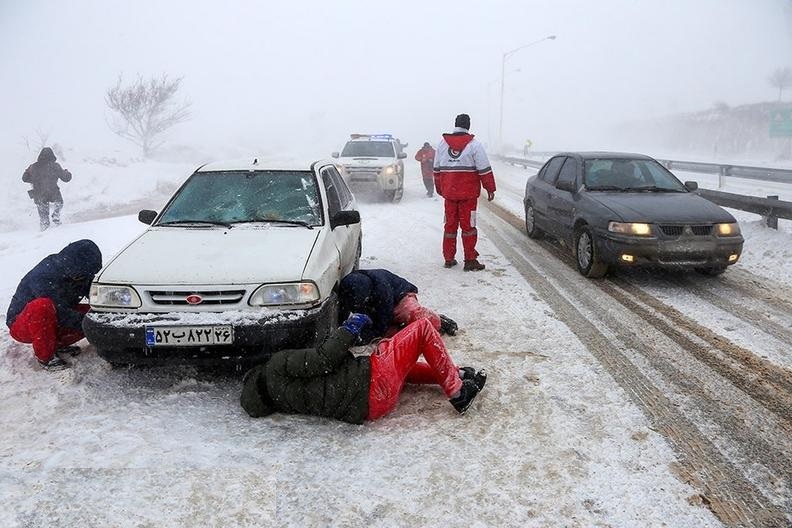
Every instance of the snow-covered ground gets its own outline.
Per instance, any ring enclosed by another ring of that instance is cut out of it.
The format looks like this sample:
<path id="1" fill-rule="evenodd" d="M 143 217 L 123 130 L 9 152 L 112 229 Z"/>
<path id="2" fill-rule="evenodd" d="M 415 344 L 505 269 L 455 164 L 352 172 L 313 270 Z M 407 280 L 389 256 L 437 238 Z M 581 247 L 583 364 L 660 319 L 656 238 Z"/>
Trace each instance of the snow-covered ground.
<path id="1" fill-rule="evenodd" d="M 535 294 L 482 232 L 478 246 L 488 270 L 476 274 L 441 267 L 442 201 L 425 198 L 416 167 L 410 166 L 404 201 L 396 206 L 362 195 L 361 212 L 365 228 L 362 266 L 390 268 L 418 285 L 422 302 L 456 319 L 463 331 L 445 341 L 459 364 L 488 368 L 490 381 L 476 406 L 464 417 L 457 416 L 438 390 L 428 387 L 407 387 L 397 412 L 377 422 L 359 427 L 310 417 L 276 415 L 259 421 L 248 418 L 238 405 L 240 378 L 199 373 L 189 368 L 113 370 L 85 343 L 71 370 L 53 375 L 39 370 L 28 346 L 12 342 L 5 332 L 0 339 L 0 526 L 355 526 L 454 525 L 477 526 L 720 526 L 711 513 L 695 500 L 696 491 L 673 475 L 674 453 L 591 354 Z M 0 310 L 4 313 L 19 278 L 41 258 L 82 237 L 96 240 L 107 259 L 144 227 L 132 215 L 71 224 L 39 234 L 33 219 L 23 224 L 9 222 L 0 247 Z M 148 163 L 93 172 L 95 182 L 142 175 L 139 184 L 127 183 L 119 194 L 112 182 L 103 188 L 121 204 L 143 199 L 178 183 L 193 167 Z M 82 200 L 100 200 L 99 187 L 86 186 Z M 96 212 L 86 205 L 86 217 Z"/>

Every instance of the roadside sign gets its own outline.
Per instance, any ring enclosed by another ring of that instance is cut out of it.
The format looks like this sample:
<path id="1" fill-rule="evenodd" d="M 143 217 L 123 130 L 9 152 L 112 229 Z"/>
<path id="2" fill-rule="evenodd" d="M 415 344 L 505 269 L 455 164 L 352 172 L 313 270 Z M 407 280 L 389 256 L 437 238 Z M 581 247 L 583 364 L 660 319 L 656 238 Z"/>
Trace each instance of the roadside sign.
<path id="1" fill-rule="evenodd" d="M 785 109 L 779 109 L 771 111 L 770 117 L 769 137 L 792 137 L 792 108 L 787 108 Z"/>

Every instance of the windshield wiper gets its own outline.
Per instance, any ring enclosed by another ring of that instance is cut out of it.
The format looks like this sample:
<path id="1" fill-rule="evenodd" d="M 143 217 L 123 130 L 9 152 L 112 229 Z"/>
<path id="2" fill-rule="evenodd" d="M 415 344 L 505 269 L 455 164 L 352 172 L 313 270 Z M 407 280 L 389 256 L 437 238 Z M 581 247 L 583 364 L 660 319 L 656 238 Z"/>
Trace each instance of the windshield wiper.
<path id="1" fill-rule="evenodd" d="M 625 192 L 627 189 L 620 187 L 611 185 L 607 185 L 605 186 L 601 186 L 587 187 L 587 190 L 592 191 L 612 191 Z"/>
<path id="2" fill-rule="evenodd" d="M 229 229 L 233 227 L 231 224 L 224 222 L 204 220 L 172 220 L 174 221 L 161 222 L 155 225 L 160 226 L 170 225 L 187 224 L 215 225 L 216 225 L 225 227 Z"/>
<path id="3" fill-rule="evenodd" d="M 286 220 L 264 219 L 252 219 L 250 220 L 243 220 L 231 222 L 234 224 L 251 223 L 276 223 L 292 225 L 297 225 L 305 227 L 312 230 L 314 226 L 304 221 L 294 220 Z"/>
<path id="4" fill-rule="evenodd" d="M 644 186 L 633 187 L 626 190 L 640 192 L 644 191 L 653 192 L 685 192 L 677 189 L 665 188 L 652 185 L 648 185 Z"/>

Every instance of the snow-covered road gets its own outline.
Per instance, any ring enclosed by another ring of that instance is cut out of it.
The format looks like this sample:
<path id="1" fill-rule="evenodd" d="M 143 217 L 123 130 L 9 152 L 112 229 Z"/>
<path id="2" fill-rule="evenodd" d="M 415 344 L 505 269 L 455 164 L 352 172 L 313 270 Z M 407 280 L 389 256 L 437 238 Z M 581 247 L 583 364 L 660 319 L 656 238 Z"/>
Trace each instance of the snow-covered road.
<path id="1" fill-rule="evenodd" d="M 29 348 L 0 337 L 0 526 L 268 526 L 426 526 L 430 525 L 509 526 L 780 526 L 790 507 L 788 465 L 791 444 L 785 395 L 768 393 L 760 367 L 781 385 L 789 382 L 789 307 L 780 287 L 751 268 L 731 270 L 722 278 L 699 287 L 691 276 L 628 274 L 599 284 L 578 277 L 553 243 L 532 243 L 509 223 L 509 211 L 519 210 L 525 170 L 496 166 L 501 190 L 494 208 L 482 208 L 479 249 L 488 268 L 479 274 L 441 268 L 442 201 L 425 198 L 417 171 L 411 166 L 402 204 L 380 203 L 364 194 L 361 209 L 364 225 L 363 267 L 387 267 L 418 285 L 422 302 L 456 319 L 463 331 L 445 341 L 460 364 L 486 367 L 491 375 L 480 402 L 460 419 L 436 389 L 408 387 L 395 414 L 361 427 L 308 417 L 282 416 L 250 420 L 238 406 L 240 378 L 207 374 L 188 369 L 111 370 L 87 344 L 70 372 L 52 376 L 37 369 Z M 5 233 L 0 250 L 0 307 L 3 313 L 19 277 L 42 257 L 77 238 L 94 238 L 108 258 L 143 227 L 131 216 L 68 225 L 40 234 L 25 230 Z M 750 316 L 729 318 L 727 302 L 740 304 Z M 762 313 L 760 299 L 779 303 Z"/>

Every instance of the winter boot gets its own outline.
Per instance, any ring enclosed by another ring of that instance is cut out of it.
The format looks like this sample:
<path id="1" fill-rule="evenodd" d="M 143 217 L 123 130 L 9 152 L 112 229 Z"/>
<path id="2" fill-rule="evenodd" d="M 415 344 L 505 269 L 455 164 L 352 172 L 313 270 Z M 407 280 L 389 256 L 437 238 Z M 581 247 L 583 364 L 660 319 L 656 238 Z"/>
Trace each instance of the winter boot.
<path id="1" fill-rule="evenodd" d="M 444 264 L 445 269 L 446 268 L 450 268 L 456 266 L 458 263 L 456 259 L 452 259 L 450 260 L 446 260 Z"/>
<path id="2" fill-rule="evenodd" d="M 65 354 L 74 357 L 81 353 L 81 347 L 74 345 L 62 347 L 56 350 L 56 354 L 59 355 Z"/>
<path id="3" fill-rule="evenodd" d="M 472 367 L 459 367 L 460 379 L 464 380 L 469 379 L 473 380 L 476 374 L 476 370 Z"/>
<path id="4" fill-rule="evenodd" d="M 439 314 L 440 322 L 440 332 L 450 336 L 455 336 L 458 330 L 458 326 L 456 322 L 443 314 Z"/>
<path id="5" fill-rule="evenodd" d="M 478 386 L 479 390 L 483 389 L 486 382 L 487 376 L 486 371 L 483 369 L 477 372 L 473 367 L 459 367 L 460 374 L 460 378 L 464 381 L 465 380 L 472 380 Z"/>
<path id="6" fill-rule="evenodd" d="M 63 370 L 69 368 L 70 364 L 62 359 L 56 355 L 47 362 L 39 360 L 38 361 L 42 368 L 47 371 L 51 372 Z"/>
<path id="7" fill-rule="evenodd" d="M 485 269 L 485 265 L 480 263 L 479 263 L 477 259 L 471 260 L 466 260 L 464 264 L 464 271 L 479 271 Z"/>
<path id="8" fill-rule="evenodd" d="M 458 396 L 449 400 L 459 414 L 464 414 L 471 405 L 474 399 L 483 388 L 484 384 L 486 381 L 486 373 L 480 373 L 476 375 L 480 377 L 481 388 L 475 380 L 468 379 L 464 379 Z"/>

